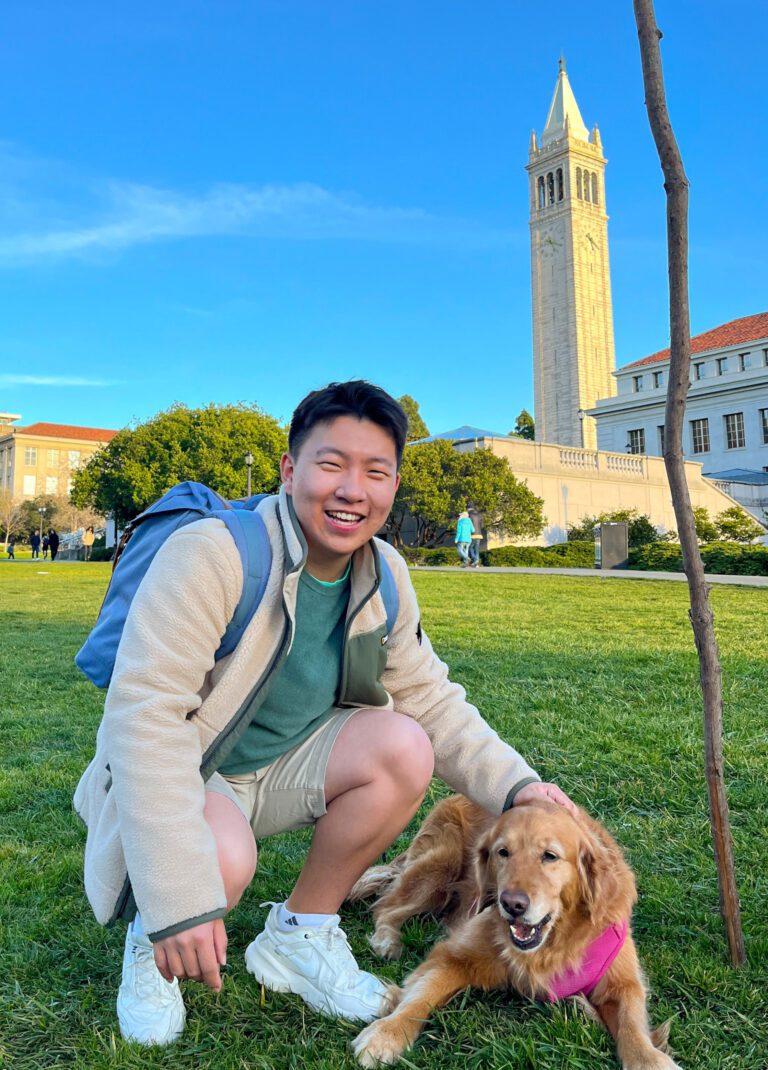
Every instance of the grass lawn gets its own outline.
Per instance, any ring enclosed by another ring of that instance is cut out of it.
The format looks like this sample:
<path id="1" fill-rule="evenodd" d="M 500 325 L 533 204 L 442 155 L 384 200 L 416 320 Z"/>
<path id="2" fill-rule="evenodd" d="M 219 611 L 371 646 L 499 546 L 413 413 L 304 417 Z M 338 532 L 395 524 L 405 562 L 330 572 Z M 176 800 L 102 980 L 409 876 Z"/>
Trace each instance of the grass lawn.
<path id="1" fill-rule="evenodd" d="M 768 870 L 766 866 L 768 743 L 765 708 L 768 691 L 768 597 L 759 589 L 716 587 L 712 592 L 724 670 L 726 768 L 749 966 L 738 972 L 728 966 L 708 825 L 697 674 L 685 585 L 548 576 L 460 574 L 415 574 L 426 631 L 490 722 L 525 754 L 545 778 L 554 779 L 612 829 L 637 871 L 640 895 L 633 928 L 652 988 L 651 1012 L 656 1023 L 671 1016 L 673 1049 L 685 1070 L 764 1070 L 768 1065 Z M 102 697 L 75 669 L 71 659 L 97 614 L 110 566 L 42 562 L 21 567 L 0 563 L 0 755 L 0 1064 L 19 1068 L 96 1067 L 233 1070 L 306 1067 L 316 1070 L 355 1066 L 347 1048 L 357 1028 L 320 1018 L 293 997 L 262 994 L 245 971 L 241 953 L 266 916 L 261 901 L 286 897 L 299 869 L 307 840 L 304 832 L 263 841 L 254 885 L 229 920 L 230 966 L 220 995 L 187 984 L 188 1029 L 175 1047 L 151 1051 L 131 1049 L 118 1035 L 113 1002 L 122 959 L 123 929 L 99 929 L 81 892 L 83 832 L 69 802 L 77 780 L 92 752 Z M 471 992 L 436 1015 L 403 1066 L 447 1070 L 534 1068 L 582 1070 L 616 1066 L 609 1039 L 572 1004 L 539 1006 L 499 993 Z M 345 926 L 362 965 L 397 980 L 420 961 L 438 931 L 430 921 L 409 925 L 403 961 L 382 966 L 367 948 L 368 911 L 362 904 L 345 913 Z M 446 792 L 435 782 L 429 803 Z"/>

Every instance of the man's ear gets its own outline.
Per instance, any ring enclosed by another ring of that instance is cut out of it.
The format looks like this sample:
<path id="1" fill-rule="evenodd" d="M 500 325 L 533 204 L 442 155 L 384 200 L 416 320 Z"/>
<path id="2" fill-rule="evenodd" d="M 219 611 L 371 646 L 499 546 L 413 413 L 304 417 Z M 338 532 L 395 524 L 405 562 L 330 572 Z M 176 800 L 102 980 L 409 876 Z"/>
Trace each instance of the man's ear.
<path id="1" fill-rule="evenodd" d="M 491 862 L 491 850 L 494 839 L 492 828 L 481 838 L 476 848 L 474 862 L 474 880 L 475 886 L 472 913 L 478 913 L 495 900 L 496 896 L 495 882 Z"/>
<path id="2" fill-rule="evenodd" d="M 280 463 L 280 473 L 282 483 L 287 493 L 292 493 L 292 483 L 295 466 L 291 454 L 286 452 L 282 455 Z"/>

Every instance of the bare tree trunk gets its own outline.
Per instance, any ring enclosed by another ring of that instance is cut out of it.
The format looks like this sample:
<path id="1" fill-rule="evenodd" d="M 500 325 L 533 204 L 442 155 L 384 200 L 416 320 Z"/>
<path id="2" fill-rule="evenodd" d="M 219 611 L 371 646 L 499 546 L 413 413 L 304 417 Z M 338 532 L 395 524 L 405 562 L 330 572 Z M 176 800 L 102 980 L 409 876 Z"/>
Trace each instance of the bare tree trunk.
<path id="1" fill-rule="evenodd" d="M 690 353 L 690 329 L 688 295 L 688 183 L 666 105 L 659 41 L 662 36 L 656 24 L 652 0 L 633 0 L 641 53 L 647 113 L 664 176 L 667 199 L 667 220 L 671 356 L 666 406 L 664 458 L 668 476 L 689 589 L 691 621 L 699 660 L 704 710 L 705 765 L 710 807 L 710 819 L 719 884 L 720 904 L 733 965 L 742 965 L 746 960 L 740 916 L 739 898 L 734 871 L 732 842 L 723 773 L 722 730 L 723 701 L 720 665 L 714 625 L 686 480 L 682 444 L 682 428 L 689 381 Z"/>

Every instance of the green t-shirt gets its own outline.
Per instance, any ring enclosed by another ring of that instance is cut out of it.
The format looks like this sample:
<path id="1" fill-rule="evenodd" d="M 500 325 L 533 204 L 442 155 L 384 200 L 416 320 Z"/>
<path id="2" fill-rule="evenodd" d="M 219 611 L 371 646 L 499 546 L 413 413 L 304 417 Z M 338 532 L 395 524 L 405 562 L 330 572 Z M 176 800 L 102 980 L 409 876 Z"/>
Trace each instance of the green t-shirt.
<path id="1" fill-rule="evenodd" d="M 330 716 L 338 701 L 344 630 L 350 590 L 349 569 L 340 580 L 332 583 L 321 582 L 303 570 L 298 587 L 294 635 L 291 649 L 269 691 L 250 724 L 220 770 L 224 774 L 238 775 L 262 768 L 303 741 Z"/>

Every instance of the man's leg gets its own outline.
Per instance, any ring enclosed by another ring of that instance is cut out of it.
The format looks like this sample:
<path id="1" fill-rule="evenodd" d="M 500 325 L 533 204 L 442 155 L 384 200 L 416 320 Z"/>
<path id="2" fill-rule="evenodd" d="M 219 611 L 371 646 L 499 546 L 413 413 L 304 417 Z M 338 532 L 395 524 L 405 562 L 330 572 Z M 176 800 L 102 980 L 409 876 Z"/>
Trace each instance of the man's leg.
<path id="1" fill-rule="evenodd" d="M 298 994 L 314 1009 L 335 1016 L 368 1021 L 386 1011 L 387 989 L 377 978 L 359 969 L 339 925 L 338 909 L 356 880 L 404 828 L 418 808 L 432 776 L 433 754 L 430 742 L 418 724 L 406 716 L 385 710 L 360 710 L 344 724 L 334 742 L 325 770 L 325 813 L 316 820 L 312 844 L 298 881 L 285 905 L 274 905 L 263 931 L 246 951 L 246 964 L 257 979 L 273 990 Z"/>
<path id="2" fill-rule="evenodd" d="M 118 994 L 117 1009 L 122 1036 L 127 1040 L 146 1045 L 159 1045 L 171 1043 L 181 1035 L 185 1022 L 185 1010 L 177 978 L 171 984 L 163 978 L 156 965 L 159 960 L 177 976 L 187 976 L 177 949 L 167 941 L 152 945 L 143 930 L 138 917 L 129 927 L 126 939 L 122 981 Z M 236 905 L 254 875 L 257 857 L 256 846 L 248 821 L 236 803 L 226 795 L 211 790 L 206 793 L 204 815 L 214 835 L 221 872 L 229 911 Z"/>

